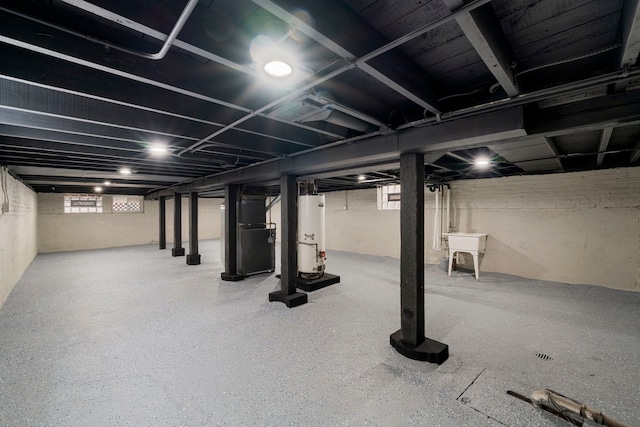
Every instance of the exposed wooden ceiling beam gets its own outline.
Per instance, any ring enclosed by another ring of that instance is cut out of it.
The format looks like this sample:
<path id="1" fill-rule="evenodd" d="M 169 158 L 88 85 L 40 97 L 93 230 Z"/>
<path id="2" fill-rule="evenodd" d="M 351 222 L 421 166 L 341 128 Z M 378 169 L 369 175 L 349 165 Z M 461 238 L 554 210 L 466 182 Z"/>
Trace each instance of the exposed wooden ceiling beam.
<path id="1" fill-rule="evenodd" d="M 597 159 L 597 165 L 598 167 L 602 166 L 603 161 L 605 156 L 605 152 L 610 141 L 613 129 L 612 127 L 605 127 L 602 131 L 599 143 Z"/>
<path id="2" fill-rule="evenodd" d="M 341 5 L 336 2 L 292 2 L 288 0 L 252 0 L 256 4 L 294 27 L 337 55 L 350 62 L 357 62 L 358 67 L 363 71 L 425 109 L 434 113 L 439 113 L 433 83 L 428 75 L 409 58 L 397 51 L 390 51 L 386 54 L 393 56 L 383 61 L 377 61 L 375 65 L 357 59 L 373 51 L 381 45 L 385 45 L 388 41 L 354 12 L 345 5 Z M 293 13 L 302 6 L 316 18 L 316 26 L 311 26 Z M 343 28 L 350 28 L 350 34 L 359 34 L 357 38 L 345 38 Z M 409 82 L 405 77 L 409 75 L 413 75 L 413 81 Z M 398 73 L 398 69 L 404 69 L 403 77 Z"/>
<path id="3" fill-rule="evenodd" d="M 511 67 L 515 57 L 510 48 L 506 37 L 503 32 L 490 4 L 488 4 L 456 17 L 456 21 L 472 45 L 495 78 L 509 96 L 517 96 L 520 92 Z M 447 7 L 452 11 L 464 6 L 464 0 L 443 0 Z"/>
<path id="4" fill-rule="evenodd" d="M 546 144 L 551 151 L 555 158 L 558 164 L 560 169 L 563 171 L 564 167 L 562 163 L 559 158 L 560 154 L 558 149 L 552 137 L 544 137 L 544 140 Z"/>
<path id="5" fill-rule="evenodd" d="M 324 172 L 335 172 L 333 176 L 341 175 L 340 171 L 361 168 L 374 164 L 389 164 L 398 162 L 401 153 L 408 152 L 432 153 L 485 145 L 488 141 L 496 141 L 525 135 L 522 107 L 515 107 L 498 112 L 453 121 L 435 126 L 407 129 L 392 135 L 382 135 L 345 144 L 335 145 L 328 148 L 305 152 L 301 154 L 223 173 L 193 180 L 175 188 L 170 188 L 149 194 L 148 199 L 176 191 L 181 192 L 206 190 L 212 188 L 220 188 L 229 183 L 243 183 L 258 182 L 273 179 L 285 174 L 315 176 Z"/>
<path id="6" fill-rule="evenodd" d="M 623 8 L 623 14 L 621 19 L 622 25 L 622 46 L 619 63 L 620 68 L 635 65 L 640 52 L 640 0 L 625 0 Z"/>
<path id="7" fill-rule="evenodd" d="M 640 142 L 639 140 L 636 144 L 634 151 L 633 150 L 631 154 L 631 158 L 630 162 L 633 163 L 634 163 L 640 159 Z"/>

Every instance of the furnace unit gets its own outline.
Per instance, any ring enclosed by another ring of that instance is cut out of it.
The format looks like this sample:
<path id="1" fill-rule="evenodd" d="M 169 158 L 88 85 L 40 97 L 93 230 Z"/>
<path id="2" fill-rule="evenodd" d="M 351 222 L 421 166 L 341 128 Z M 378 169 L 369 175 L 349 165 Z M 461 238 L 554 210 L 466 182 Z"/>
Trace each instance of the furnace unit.
<path id="1" fill-rule="evenodd" d="M 244 276 L 275 271 L 275 236 L 276 232 L 275 224 L 266 222 L 266 195 L 250 195 L 242 194 L 237 205 L 237 271 L 239 275 Z M 225 224 L 224 217 L 225 205 L 221 205 L 221 236 L 220 249 L 222 265 L 225 265 Z"/>

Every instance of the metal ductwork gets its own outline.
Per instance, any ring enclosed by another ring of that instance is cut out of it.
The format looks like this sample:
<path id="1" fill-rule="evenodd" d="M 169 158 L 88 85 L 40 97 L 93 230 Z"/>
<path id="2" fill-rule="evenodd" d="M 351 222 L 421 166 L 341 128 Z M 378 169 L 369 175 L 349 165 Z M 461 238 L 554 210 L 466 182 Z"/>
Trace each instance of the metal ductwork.
<path id="1" fill-rule="evenodd" d="M 304 123 L 315 122 L 325 122 L 364 133 L 375 131 L 382 125 L 372 118 L 368 118 L 369 121 L 362 120 L 347 113 L 348 109 L 338 105 L 333 102 L 330 103 L 322 98 L 307 94 L 295 100 L 284 105 L 268 114 L 268 117 L 276 118 L 290 122 Z"/>
<path id="2" fill-rule="evenodd" d="M 323 109 L 310 117 L 309 116 L 299 121 L 302 123 L 318 121 L 323 121 L 364 133 L 370 132 L 374 130 L 370 124 L 341 112 L 339 111 L 328 109 Z"/>

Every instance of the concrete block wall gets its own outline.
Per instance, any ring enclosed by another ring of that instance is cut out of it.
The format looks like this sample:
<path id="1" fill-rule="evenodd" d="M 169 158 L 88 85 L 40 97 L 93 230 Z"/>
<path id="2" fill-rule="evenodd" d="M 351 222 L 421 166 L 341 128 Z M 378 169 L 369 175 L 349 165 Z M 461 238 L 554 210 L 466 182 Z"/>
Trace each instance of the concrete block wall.
<path id="1" fill-rule="evenodd" d="M 157 243 L 159 234 L 158 201 L 144 200 L 144 213 L 111 213 L 112 196 L 103 194 L 103 213 L 64 214 L 64 195 L 56 193 L 38 193 L 38 252 L 53 252 L 104 248 Z M 211 239 L 220 237 L 220 216 L 219 207 L 223 200 L 200 198 L 199 203 L 199 239 Z M 166 204 L 166 225 L 167 249 L 173 245 L 173 199 L 167 199 Z M 183 194 L 182 201 L 182 236 L 185 248 L 188 241 L 188 198 Z"/>
<path id="2" fill-rule="evenodd" d="M 326 240 L 327 248 L 382 256 L 400 257 L 400 210 L 377 210 L 377 193 L 375 189 L 331 192 L 325 195 L 326 208 Z"/>
<path id="3" fill-rule="evenodd" d="M 460 181 L 452 182 L 451 224 L 454 231 L 488 233 L 487 250 L 481 258 L 481 270 L 508 273 L 530 278 L 580 284 L 594 284 L 620 289 L 640 291 L 640 167 L 572 173 Z M 145 201 L 145 214 L 63 214 L 63 194 L 40 194 L 38 219 L 39 251 L 46 252 L 156 243 L 158 236 L 158 204 L 154 201 Z M 378 211 L 376 189 L 331 192 L 326 195 L 326 226 L 327 248 L 375 255 L 400 257 L 400 214 L 398 210 Z M 220 199 L 200 199 L 200 239 L 220 237 Z M 432 242 L 435 202 L 433 193 L 425 189 L 425 263 L 438 264 L 446 257 L 446 252 L 432 250 Z M 167 232 L 168 246 L 172 239 L 173 201 L 167 199 Z M 188 202 L 183 198 L 183 240 L 188 240 Z M 279 241 L 280 231 L 280 203 L 271 210 L 271 220 L 277 224 Z M 465 267 L 471 268 L 470 257 L 465 257 Z M 110 205 L 109 196 L 104 196 L 105 209 Z"/>
<path id="4" fill-rule="evenodd" d="M 453 231 L 489 233 L 486 252 L 481 258 L 481 271 L 501 272 L 530 278 L 578 284 L 593 284 L 619 289 L 640 291 L 640 167 L 571 173 L 459 181 L 452 182 L 452 200 L 451 220 Z M 399 211 L 377 211 L 375 190 L 355 190 L 326 193 L 327 248 L 393 257 L 400 256 Z M 433 251 L 432 243 L 435 202 L 433 193 L 425 190 L 425 263 L 438 264 L 446 255 L 446 251 Z M 465 257 L 464 267 L 473 268 L 470 257 Z"/>
<path id="5" fill-rule="evenodd" d="M 342 191 L 326 194 L 327 246 L 330 249 L 353 251 L 361 253 L 399 258 L 401 249 L 400 236 L 400 210 L 377 210 L 377 191 L 373 189 Z M 435 213 L 435 195 L 426 189 L 425 194 L 425 263 L 436 264 L 446 255 L 445 251 L 435 251 L 431 250 Z"/>
<path id="6" fill-rule="evenodd" d="M 2 176 L 0 188 L 0 206 L 4 205 L 4 209 L 0 210 L 0 308 L 9 294 L 37 253 L 37 238 L 36 231 L 38 200 L 35 192 L 0 168 Z"/>
<path id="7" fill-rule="evenodd" d="M 481 270 L 503 272 L 532 278 L 564 282 L 602 285 L 613 288 L 640 291 L 640 167 L 571 173 L 462 181 L 452 182 L 452 221 L 458 232 L 488 232 L 486 253 L 482 261 Z"/>

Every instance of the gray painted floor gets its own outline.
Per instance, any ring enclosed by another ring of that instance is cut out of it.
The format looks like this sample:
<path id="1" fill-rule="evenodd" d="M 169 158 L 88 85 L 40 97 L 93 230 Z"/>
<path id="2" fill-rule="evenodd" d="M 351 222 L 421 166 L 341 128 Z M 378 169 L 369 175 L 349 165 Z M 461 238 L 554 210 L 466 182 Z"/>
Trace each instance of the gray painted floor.
<path id="1" fill-rule="evenodd" d="M 389 346 L 389 335 L 399 328 L 399 260 L 341 252 L 328 252 L 329 272 L 342 276 L 342 283 L 309 294 L 309 304 L 292 309 L 266 299 L 279 283 L 274 275 L 260 275 L 238 283 L 220 282 L 219 241 L 201 241 L 202 265 L 186 266 L 184 258 L 172 258 L 169 250 L 160 251 L 154 246 L 38 255 L 0 311 L 0 426 L 38 425 L 90 426 L 99 425 L 182 425 L 331 426 L 335 425 L 422 426 L 557 426 L 570 425 L 506 394 L 509 389 L 528 395 L 537 388 L 551 388 L 629 424 L 640 427 L 640 294 L 594 287 L 535 281 L 484 272 L 477 283 L 469 273 L 457 272 L 449 279 L 442 267 L 430 266 L 426 272 L 427 336 L 450 345 L 450 359 L 440 366 L 405 359 Z M 547 354 L 551 360 L 539 359 L 535 353 Z"/>

